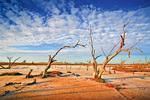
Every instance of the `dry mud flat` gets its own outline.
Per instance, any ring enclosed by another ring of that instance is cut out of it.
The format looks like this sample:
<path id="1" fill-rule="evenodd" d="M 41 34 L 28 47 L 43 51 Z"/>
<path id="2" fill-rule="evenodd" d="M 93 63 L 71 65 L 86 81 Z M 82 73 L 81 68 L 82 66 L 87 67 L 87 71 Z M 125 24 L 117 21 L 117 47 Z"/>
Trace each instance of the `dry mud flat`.
<path id="1" fill-rule="evenodd" d="M 50 77 L 42 79 L 38 77 L 30 78 L 25 80 L 25 76 L 32 67 L 33 71 L 32 74 L 38 74 L 42 71 L 43 71 L 46 66 L 44 65 L 34 65 L 30 66 L 24 65 L 26 66 L 17 65 L 19 66 L 13 66 L 13 68 L 11 69 L 0 69 L 0 74 L 4 72 L 19 72 L 24 74 L 25 75 L 17 76 L 0 76 L 0 100 L 43 100 L 61 100 L 71 99 L 74 100 L 150 100 L 150 73 L 135 73 L 134 75 L 131 73 L 126 73 L 118 72 L 114 74 L 110 74 L 104 73 L 102 77 L 106 82 L 111 83 L 118 86 L 121 89 L 116 89 L 111 87 L 107 87 L 104 83 L 99 83 L 94 81 L 90 79 L 92 76 L 92 69 L 91 66 L 87 72 L 86 66 L 81 66 L 79 65 L 75 66 L 71 65 L 65 66 L 67 65 L 62 65 L 52 66 L 51 70 L 62 71 L 60 72 L 67 73 L 67 71 L 70 71 L 79 74 L 80 76 L 57 77 Z M 21 83 L 19 84 L 14 84 L 7 86 L 5 86 L 5 84 L 10 82 Z M 36 79 L 36 83 L 31 85 L 26 85 L 26 83 L 31 83 L 34 79 Z"/>

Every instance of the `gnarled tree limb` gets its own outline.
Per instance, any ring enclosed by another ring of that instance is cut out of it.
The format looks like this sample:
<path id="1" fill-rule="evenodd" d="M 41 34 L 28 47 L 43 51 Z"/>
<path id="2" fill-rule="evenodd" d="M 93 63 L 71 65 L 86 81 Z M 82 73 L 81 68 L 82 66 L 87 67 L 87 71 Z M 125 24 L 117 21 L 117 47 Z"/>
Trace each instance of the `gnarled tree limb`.
<path id="1" fill-rule="evenodd" d="M 80 39 L 79 41 L 78 39 L 78 42 L 73 46 L 64 46 L 59 49 L 52 57 L 50 55 L 49 58 L 48 65 L 47 66 L 43 72 L 42 78 L 45 78 L 46 77 L 46 73 L 49 68 L 51 67 L 51 63 L 55 62 L 57 60 L 54 60 L 54 58 L 62 49 L 67 48 L 75 48 L 76 46 L 80 46 L 85 48 L 86 45 L 79 44 Z"/>

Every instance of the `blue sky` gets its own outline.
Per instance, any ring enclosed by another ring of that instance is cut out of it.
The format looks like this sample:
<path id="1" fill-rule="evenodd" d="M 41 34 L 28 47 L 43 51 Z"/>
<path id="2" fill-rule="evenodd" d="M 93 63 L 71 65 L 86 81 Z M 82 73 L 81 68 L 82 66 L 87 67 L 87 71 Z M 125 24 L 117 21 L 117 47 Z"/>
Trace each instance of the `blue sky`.
<path id="1" fill-rule="evenodd" d="M 6 56 L 14 56 L 14 58 L 21 57 L 20 62 L 27 59 L 27 62 L 48 62 L 48 55 L 52 55 L 61 47 L 65 45 L 75 45 L 80 38 L 80 44 L 87 44 L 87 48 L 78 47 L 74 49 L 64 49 L 57 55 L 55 59 L 60 62 L 85 62 L 91 59 L 90 52 L 90 46 L 88 42 L 90 41 L 89 37 L 89 33 L 90 25 L 92 26 L 92 34 L 94 45 L 96 51 L 96 55 L 103 55 L 101 49 L 102 47 L 107 55 L 112 47 L 120 40 L 120 36 L 122 33 L 122 28 L 124 24 L 131 20 L 125 29 L 127 34 L 125 44 L 125 48 L 129 47 L 136 43 L 139 39 L 144 38 L 136 47 L 141 49 L 145 54 L 135 50 L 131 50 L 131 58 L 128 58 L 127 53 L 122 53 L 112 60 L 111 63 L 119 63 L 122 59 L 126 60 L 126 63 L 139 62 L 141 59 L 141 63 L 145 61 L 145 56 L 150 62 L 150 27 L 150 1 L 148 0 L 0 0 L 0 61 L 8 61 Z M 98 63 L 102 63 L 106 58 L 103 56 L 98 59 Z"/>

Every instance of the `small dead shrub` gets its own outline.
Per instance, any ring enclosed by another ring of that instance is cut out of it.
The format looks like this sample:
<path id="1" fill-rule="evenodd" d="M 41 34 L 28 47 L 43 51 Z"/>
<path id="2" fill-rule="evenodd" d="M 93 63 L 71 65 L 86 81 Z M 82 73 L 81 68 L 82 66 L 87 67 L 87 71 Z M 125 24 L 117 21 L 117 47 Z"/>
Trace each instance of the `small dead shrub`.
<path id="1" fill-rule="evenodd" d="M 67 73 L 73 73 L 71 71 L 67 71 Z"/>
<path id="2" fill-rule="evenodd" d="M 0 76 L 13 76 L 24 75 L 22 73 L 16 72 L 8 72 L 0 74 Z"/>
<path id="3" fill-rule="evenodd" d="M 91 80 L 95 80 L 97 82 L 102 83 L 106 83 L 104 79 L 98 78 L 96 78 Z"/>

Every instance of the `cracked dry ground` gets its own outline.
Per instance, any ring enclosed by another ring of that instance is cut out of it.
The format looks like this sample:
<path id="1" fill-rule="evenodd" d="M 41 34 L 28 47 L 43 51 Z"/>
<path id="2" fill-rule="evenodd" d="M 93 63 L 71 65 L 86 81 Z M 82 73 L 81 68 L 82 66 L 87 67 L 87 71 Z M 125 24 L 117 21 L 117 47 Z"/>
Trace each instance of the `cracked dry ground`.
<path id="1" fill-rule="evenodd" d="M 25 79 L 25 75 L 17 76 L 0 76 L 0 81 L 1 79 L 0 86 L 0 91 L 1 95 L 0 99 L 3 100 L 8 100 L 6 99 L 14 100 L 12 99 L 23 100 L 60 100 L 58 99 L 64 100 L 68 99 L 77 100 L 99 100 L 97 99 L 104 100 L 129 100 L 127 99 L 134 100 L 146 100 L 150 99 L 150 76 L 148 75 L 144 75 L 140 73 L 132 75 L 131 73 L 122 73 L 118 72 L 117 74 L 111 74 L 111 75 L 104 73 L 103 77 L 107 82 L 111 83 L 120 87 L 120 89 L 115 89 L 110 87 L 106 87 L 104 83 L 99 83 L 92 80 L 90 79 L 89 74 L 93 75 L 91 73 L 83 70 L 81 71 L 77 71 L 77 70 L 74 72 L 78 73 L 82 76 L 79 77 L 74 76 L 70 77 L 56 77 L 50 78 L 50 77 L 43 79 L 42 79 L 38 77 L 33 78 Z M 21 82 L 21 84 L 16 84 L 4 87 L 4 85 L 9 82 Z M 35 78 L 36 80 L 36 84 L 30 85 L 24 85 L 24 83 L 32 82 Z M 64 70 L 60 70 L 65 72 L 65 68 Z M 81 75 L 86 75 L 84 76 Z"/>

